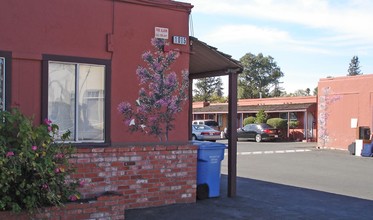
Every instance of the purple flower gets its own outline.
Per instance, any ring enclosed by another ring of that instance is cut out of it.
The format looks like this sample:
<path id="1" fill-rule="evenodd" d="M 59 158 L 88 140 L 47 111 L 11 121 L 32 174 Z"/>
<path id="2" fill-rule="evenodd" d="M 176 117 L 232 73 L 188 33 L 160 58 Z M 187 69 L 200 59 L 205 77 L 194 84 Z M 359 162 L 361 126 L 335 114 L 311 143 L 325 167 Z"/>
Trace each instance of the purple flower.
<path id="1" fill-rule="evenodd" d="M 157 48 L 157 49 L 161 49 L 165 44 L 165 40 L 164 39 L 156 38 L 152 38 L 151 40 L 151 44 Z"/>
<path id="2" fill-rule="evenodd" d="M 131 111 L 131 104 L 130 104 L 127 102 L 123 102 L 118 105 L 117 110 L 121 113 L 126 113 L 130 111 Z"/>
<path id="3" fill-rule="evenodd" d="M 166 78 L 165 86 L 168 87 L 174 87 L 177 83 L 177 79 L 176 74 L 175 72 L 171 72 Z"/>
<path id="4" fill-rule="evenodd" d="M 140 84 L 145 84 L 149 79 L 150 81 L 151 75 L 148 70 L 142 67 L 138 67 L 138 70 L 137 68 L 136 73 L 138 77 L 140 80 Z"/>
<path id="5" fill-rule="evenodd" d="M 145 61 L 146 60 L 152 60 L 152 55 L 150 51 L 148 51 L 146 52 L 142 55 L 142 57 Z"/>
<path id="6" fill-rule="evenodd" d="M 164 99 L 159 99 L 161 100 L 156 101 L 155 105 L 157 106 L 166 107 L 169 103 Z"/>
<path id="7" fill-rule="evenodd" d="M 86 181 L 82 180 L 79 182 L 79 186 L 82 186 L 80 187 L 84 186 L 85 182 Z"/>
<path id="8" fill-rule="evenodd" d="M 34 151 L 38 150 L 37 149 L 37 146 L 33 146 L 30 148 Z"/>
<path id="9" fill-rule="evenodd" d="M 62 171 L 58 168 L 57 168 L 53 171 L 56 173 L 60 173 Z"/>
<path id="10" fill-rule="evenodd" d="M 6 157 L 9 157 L 14 156 L 14 152 L 10 151 L 11 152 L 7 152 Z"/>

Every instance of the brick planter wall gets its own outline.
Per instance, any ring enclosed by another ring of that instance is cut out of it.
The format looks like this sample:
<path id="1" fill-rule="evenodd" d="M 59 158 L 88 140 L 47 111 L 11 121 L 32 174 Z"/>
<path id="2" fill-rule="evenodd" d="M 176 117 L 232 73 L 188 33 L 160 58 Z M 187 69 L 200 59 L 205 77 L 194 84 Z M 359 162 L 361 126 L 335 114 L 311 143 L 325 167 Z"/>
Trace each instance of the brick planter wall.
<path id="1" fill-rule="evenodd" d="M 0 219 L 5 220 L 26 220 L 30 219 L 47 220 L 54 219 L 52 220 L 88 219 L 92 220 L 105 219 L 110 219 L 115 220 L 124 219 L 125 202 L 122 196 L 115 195 L 117 196 L 102 196 L 97 198 L 97 200 L 92 201 L 85 203 L 69 203 L 62 207 L 56 207 L 46 208 L 40 211 L 40 213 L 36 213 L 32 215 L 24 212 L 16 214 L 12 212 L 0 212 Z"/>
<path id="2" fill-rule="evenodd" d="M 178 203 L 191 203 L 196 201 L 196 183 L 197 147 L 189 145 L 183 145 L 179 146 L 149 146 L 119 147 L 97 148 L 79 148 L 75 158 L 70 161 L 77 165 L 77 171 L 74 177 L 83 179 L 85 183 L 84 187 L 79 190 L 84 198 L 90 198 L 99 195 L 104 192 L 115 192 L 123 195 L 127 209 L 147 207 Z"/>
<path id="3" fill-rule="evenodd" d="M 96 200 L 88 203 L 69 203 L 65 207 L 57 208 L 47 208 L 35 218 L 38 219 L 124 219 L 124 210 L 127 209 L 148 207 L 179 203 L 192 203 L 196 201 L 197 146 L 183 145 L 179 146 L 149 146 L 119 147 L 87 148 L 78 148 L 74 158 L 70 162 L 76 164 L 77 170 L 73 177 L 84 180 L 85 184 L 79 190 L 82 194 L 82 199 L 96 198 Z M 0 219 L 14 220 L 33 219 L 26 214 L 14 214 L 10 212 L 0 212 Z"/>

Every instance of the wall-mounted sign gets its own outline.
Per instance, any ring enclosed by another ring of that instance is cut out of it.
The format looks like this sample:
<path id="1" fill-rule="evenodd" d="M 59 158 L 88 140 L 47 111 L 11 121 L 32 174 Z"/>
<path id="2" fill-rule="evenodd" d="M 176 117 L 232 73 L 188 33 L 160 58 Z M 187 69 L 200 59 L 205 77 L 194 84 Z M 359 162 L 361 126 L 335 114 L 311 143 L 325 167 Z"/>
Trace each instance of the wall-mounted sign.
<path id="1" fill-rule="evenodd" d="M 155 38 L 168 39 L 168 35 L 169 31 L 168 28 L 156 27 L 155 28 Z"/>
<path id="2" fill-rule="evenodd" d="M 186 37 L 178 36 L 173 36 L 172 41 L 173 45 L 174 44 L 186 45 L 187 43 L 187 39 Z"/>

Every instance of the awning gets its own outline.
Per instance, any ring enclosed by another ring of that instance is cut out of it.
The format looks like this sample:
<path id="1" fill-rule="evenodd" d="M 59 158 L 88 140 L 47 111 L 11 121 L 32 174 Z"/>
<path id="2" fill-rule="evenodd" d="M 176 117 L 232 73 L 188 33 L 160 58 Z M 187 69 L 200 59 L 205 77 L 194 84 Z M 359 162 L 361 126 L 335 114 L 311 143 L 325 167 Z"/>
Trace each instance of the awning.
<path id="1" fill-rule="evenodd" d="M 237 86 L 238 74 L 242 72 L 243 68 L 239 62 L 231 58 L 232 57 L 219 51 L 214 47 L 210 46 L 194 37 L 190 37 L 190 55 L 189 76 L 190 80 L 189 85 L 189 97 L 192 97 L 192 84 L 193 79 L 229 75 L 228 96 L 228 110 L 227 108 L 228 116 L 228 159 L 228 197 L 235 197 L 236 195 L 237 160 L 237 135 L 236 131 L 237 125 Z M 192 117 L 192 100 L 189 101 L 189 109 L 190 112 L 189 117 L 189 139 L 191 140 L 192 135 L 191 131 Z"/>
<path id="2" fill-rule="evenodd" d="M 238 61 L 234 59 L 230 56 L 217 50 L 217 48 L 210 46 L 194 37 L 190 37 L 190 46 L 191 44 L 190 53 L 191 51 L 190 60 L 190 64 L 189 71 L 191 79 L 196 79 L 201 78 L 218 76 L 229 75 L 229 73 L 238 73 L 242 72 L 243 67 Z"/>

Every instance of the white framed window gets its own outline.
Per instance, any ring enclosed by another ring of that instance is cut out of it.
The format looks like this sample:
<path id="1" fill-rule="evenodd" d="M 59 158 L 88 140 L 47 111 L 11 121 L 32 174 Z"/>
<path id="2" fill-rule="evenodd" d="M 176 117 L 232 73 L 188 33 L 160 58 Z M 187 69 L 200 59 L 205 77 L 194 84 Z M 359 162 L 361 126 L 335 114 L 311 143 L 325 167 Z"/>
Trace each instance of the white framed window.
<path id="1" fill-rule="evenodd" d="M 48 94 L 47 98 L 48 100 L 47 115 L 50 120 L 59 126 L 61 132 L 71 131 L 70 141 L 75 142 L 105 142 L 105 83 L 106 65 L 81 63 L 53 61 L 48 61 Z"/>
<path id="2" fill-rule="evenodd" d="M 4 57 L 0 57 L 0 111 L 4 111 L 5 109 L 6 90 L 6 86 L 5 81 L 6 83 L 5 66 L 5 59 Z"/>

